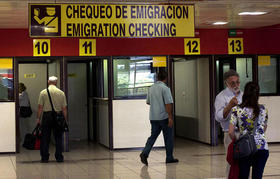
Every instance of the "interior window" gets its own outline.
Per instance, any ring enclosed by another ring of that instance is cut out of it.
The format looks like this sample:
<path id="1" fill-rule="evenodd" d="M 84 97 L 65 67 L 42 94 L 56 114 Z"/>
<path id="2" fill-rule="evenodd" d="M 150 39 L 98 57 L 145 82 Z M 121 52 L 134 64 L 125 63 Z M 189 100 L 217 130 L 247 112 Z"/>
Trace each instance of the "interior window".
<path id="1" fill-rule="evenodd" d="M 236 58 L 236 70 L 238 73 L 240 77 L 240 88 L 243 92 L 246 84 L 247 83 L 251 81 L 253 81 L 253 73 L 252 69 L 253 63 L 253 59 L 251 58 Z"/>
<path id="2" fill-rule="evenodd" d="M 155 74 L 152 65 L 152 57 L 144 57 L 142 56 L 140 57 L 117 58 L 113 60 L 114 64 L 114 97 L 117 98 L 141 97 L 146 96 L 148 88 L 149 87 L 155 82 Z"/>
<path id="3" fill-rule="evenodd" d="M 277 92 L 277 59 L 272 57 L 271 58 L 265 59 L 259 59 L 258 62 L 258 78 L 260 89 L 260 93 L 263 94 L 276 94 Z"/>
<path id="4" fill-rule="evenodd" d="M 0 101 L 12 101 L 13 99 L 13 91 L 14 87 L 13 80 L 13 59 L 11 58 L 0 58 Z"/>

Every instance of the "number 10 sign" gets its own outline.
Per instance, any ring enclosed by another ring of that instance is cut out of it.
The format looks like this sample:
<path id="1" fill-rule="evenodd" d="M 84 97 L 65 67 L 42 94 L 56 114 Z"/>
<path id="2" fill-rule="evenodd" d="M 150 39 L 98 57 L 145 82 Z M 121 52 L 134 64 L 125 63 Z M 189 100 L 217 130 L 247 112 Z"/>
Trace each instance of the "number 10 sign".
<path id="1" fill-rule="evenodd" d="M 51 55 L 50 51 L 51 53 L 50 44 L 50 39 L 34 39 L 33 42 L 33 56 L 49 56 Z"/>

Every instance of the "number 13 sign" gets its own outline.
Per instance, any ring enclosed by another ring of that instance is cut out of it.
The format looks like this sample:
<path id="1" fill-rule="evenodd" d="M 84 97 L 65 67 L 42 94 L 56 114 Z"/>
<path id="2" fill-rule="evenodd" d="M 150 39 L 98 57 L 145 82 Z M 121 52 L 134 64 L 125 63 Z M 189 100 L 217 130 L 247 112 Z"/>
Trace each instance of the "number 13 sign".
<path id="1" fill-rule="evenodd" d="M 244 52 L 243 42 L 243 38 L 228 38 L 228 54 L 243 54 Z"/>

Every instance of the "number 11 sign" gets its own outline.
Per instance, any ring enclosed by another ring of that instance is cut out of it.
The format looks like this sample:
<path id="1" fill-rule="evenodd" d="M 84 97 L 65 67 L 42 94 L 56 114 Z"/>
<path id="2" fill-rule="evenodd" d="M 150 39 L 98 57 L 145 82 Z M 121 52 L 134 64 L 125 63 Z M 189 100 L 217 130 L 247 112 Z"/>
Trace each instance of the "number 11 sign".
<path id="1" fill-rule="evenodd" d="M 79 55 L 82 56 L 96 56 L 96 39 L 80 39 L 79 42 Z"/>

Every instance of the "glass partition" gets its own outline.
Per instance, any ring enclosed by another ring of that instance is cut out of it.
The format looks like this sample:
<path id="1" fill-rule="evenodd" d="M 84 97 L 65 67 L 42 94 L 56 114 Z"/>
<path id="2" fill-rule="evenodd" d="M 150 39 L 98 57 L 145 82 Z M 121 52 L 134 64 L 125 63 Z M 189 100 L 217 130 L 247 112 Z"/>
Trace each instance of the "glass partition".
<path id="1" fill-rule="evenodd" d="M 276 94 L 277 92 L 277 58 L 270 57 L 270 63 L 266 64 L 258 64 L 258 79 L 260 87 L 260 93 L 263 94 Z"/>
<path id="2" fill-rule="evenodd" d="M 240 88 L 243 92 L 244 90 L 245 84 L 250 81 L 253 81 L 253 58 L 249 57 L 250 58 L 229 57 L 218 57 L 216 61 L 216 77 L 217 81 L 216 82 L 216 89 L 217 94 L 221 91 L 226 88 L 226 86 L 224 82 L 223 75 L 226 72 L 230 69 L 236 70 L 240 77 Z"/>
<path id="3" fill-rule="evenodd" d="M 155 71 L 152 66 L 152 57 L 146 57 L 140 56 L 142 57 L 135 57 L 117 58 L 113 59 L 114 75 L 114 97 L 117 98 L 126 98 L 145 97 L 147 93 L 148 87 L 150 87 L 155 81 Z"/>
<path id="4" fill-rule="evenodd" d="M 243 92 L 244 90 L 244 88 L 247 82 L 253 81 L 253 72 L 252 68 L 253 60 L 252 58 L 236 58 L 236 70 L 240 77 L 240 88 Z"/>
<path id="5" fill-rule="evenodd" d="M 13 80 L 14 80 L 13 75 L 13 59 L 11 58 L 0 58 L 0 101 L 13 101 L 14 97 L 13 92 L 14 87 Z"/>

